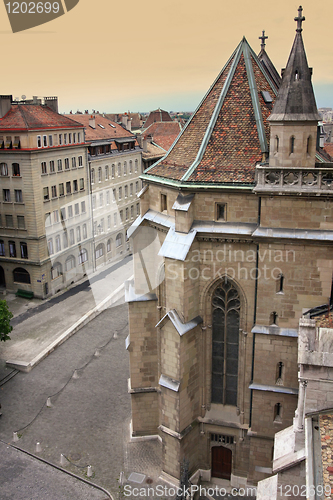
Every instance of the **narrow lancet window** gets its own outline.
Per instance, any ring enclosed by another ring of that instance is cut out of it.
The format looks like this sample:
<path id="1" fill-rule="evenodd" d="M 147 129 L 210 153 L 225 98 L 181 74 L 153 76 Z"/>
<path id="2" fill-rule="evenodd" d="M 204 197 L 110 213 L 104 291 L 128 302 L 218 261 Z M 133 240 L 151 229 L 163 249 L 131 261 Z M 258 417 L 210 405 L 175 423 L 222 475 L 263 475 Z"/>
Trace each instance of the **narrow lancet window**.
<path id="1" fill-rule="evenodd" d="M 283 293 L 284 281 L 284 276 L 282 273 L 278 275 L 277 282 L 277 287 L 276 292 L 279 293 Z"/>
<path id="2" fill-rule="evenodd" d="M 282 361 L 281 361 L 277 364 L 276 373 L 276 384 L 279 385 L 283 385 L 283 378 L 284 366 Z"/>
<path id="3" fill-rule="evenodd" d="M 238 366 L 239 331 L 240 300 L 237 290 L 230 281 L 226 280 L 215 291 L 212 302 L 213 311 L 212 374 L 212 403 L 237 406 Z"/>
<path id="4" fill-rule="evenodd" d="M 310 155 L 311 149 L 311 137 L 310 135 L 307 139 L 307 154 Z"/>

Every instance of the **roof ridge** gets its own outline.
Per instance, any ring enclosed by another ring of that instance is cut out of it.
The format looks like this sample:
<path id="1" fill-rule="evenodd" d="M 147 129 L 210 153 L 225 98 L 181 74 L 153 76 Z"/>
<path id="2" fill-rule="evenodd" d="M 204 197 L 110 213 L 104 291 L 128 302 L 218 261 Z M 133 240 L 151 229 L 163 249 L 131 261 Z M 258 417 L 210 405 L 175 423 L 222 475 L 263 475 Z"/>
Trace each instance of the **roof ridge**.
<path id="1" fill-rule="evenodd" d="M 243 53 L 243 45 L 249 45 L 244 35 L 242 40 L 237 47 L 235 52 L 235 56 L 225 81 L 219 98 L 216 104 L 208 126 L 205 133 L 200 147 L 196 158 L 192 164 L 188 169 L 181 179 L 183 181 L 187 181 L 199 164 L 202 159 L 213 130 L 222 107 L 224 100 L 229 88 L 234 75 L 242 53 Z"/>
<path id="2" fill-rule="evenodd" d="M 274 92 L 275 96 L 277 96 L 278 90 L 276 90 L 274 83 L 272 79 L 269 75 L 267 71 L 264 66 L 260 60 L 258 56 L 251 47 L 252 46 L 248 45 L 252 56 L 267 80 L 270 85 L 273 92 Z M 265 51 L 267 55 L 268 59 L 269 57 L 266 51 Z"/>
<path id="3" fill-rule="evenodd" d="M 28 130 L 29 126 L 28 123 L 24 114 L 23 112 L 22 114 L 22 108 L 23 110 L 22 106 L 19 105 L 18 108 L 20 112 L 22 118 Z"/>
<path id="4" fill-rule="evenodd" d="M 244 52 L 243 50 L 245 64 L 250 91 L 252 103 L 253 106 L 258 135 L 262 152 L 268 152 L 269 150 L 265 133 L 264 126 L 263 118 L 259 101 L 258 90 L 255 78 L 254 73 L 251 57 L 251 55 L 248 50 L 248 45 L 244 45 Z"/>
<path id="5" fill-rule="evenodd" d="M 163 162 L 164 159 L 168 157 L 168 156 L 172 151 L 177 141 L 178 137 L 184 133 L 195 115 L 200 108 L 212 89 L 216 84 L 222 74 L 228 66 L 230 62 L 231 62 L 237 51 L 242 42 L 240 42 L 223 67 L 203 97 L 196 108 L 191 117 L 187 122 L 179 135 L 173 144 L 164 157 L 163 157 L 158 161 L 146 169 L 144 172 L 145 173 L 149 172 L 149 170 Z"/>

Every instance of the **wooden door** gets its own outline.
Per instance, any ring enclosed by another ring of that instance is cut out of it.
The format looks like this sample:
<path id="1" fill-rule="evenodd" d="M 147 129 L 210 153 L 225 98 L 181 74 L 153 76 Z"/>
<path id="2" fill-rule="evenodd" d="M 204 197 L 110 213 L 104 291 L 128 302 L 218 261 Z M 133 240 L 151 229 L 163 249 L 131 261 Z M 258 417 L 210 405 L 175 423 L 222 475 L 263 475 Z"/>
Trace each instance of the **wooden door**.
<path id="1" fill-rule="evenodd" d="M 232 451 L 229 449 L 222 446 L 212 447 L 212 477 L 215 477 L 230 480 L 231 476 L 232 464 Z"/>

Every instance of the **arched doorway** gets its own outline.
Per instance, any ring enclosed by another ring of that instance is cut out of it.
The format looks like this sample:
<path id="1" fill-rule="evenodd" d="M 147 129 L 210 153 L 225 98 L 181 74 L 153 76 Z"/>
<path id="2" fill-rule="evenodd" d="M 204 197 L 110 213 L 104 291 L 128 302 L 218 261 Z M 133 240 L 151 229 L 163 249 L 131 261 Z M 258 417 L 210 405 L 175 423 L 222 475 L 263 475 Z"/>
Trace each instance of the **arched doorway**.
<path id="1" fill-rule="evenodd" d="M 216 477 L 218 478 L 230 480 L 231 476 L 232 464 L 232 451 L 228 448 L 221 446 L 215 446 L 211 448 L 211 473 L 212 477 Z"/>
<path id="2" fill-rule="evenodd" d="M 4 287 L 5 289 L 6 285 L 5 276 L 4 270 L 2 266 L 0 266 L 0 287 Z"/>

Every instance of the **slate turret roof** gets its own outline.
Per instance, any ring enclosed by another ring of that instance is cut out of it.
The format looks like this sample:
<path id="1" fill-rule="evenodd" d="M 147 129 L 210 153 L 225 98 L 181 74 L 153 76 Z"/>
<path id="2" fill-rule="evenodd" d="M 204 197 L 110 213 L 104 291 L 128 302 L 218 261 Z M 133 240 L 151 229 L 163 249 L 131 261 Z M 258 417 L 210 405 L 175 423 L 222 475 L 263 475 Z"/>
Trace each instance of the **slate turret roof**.
<path id="1" fill-rule="evenodd" d="M 199 185 L 254 185 L 255 165 L 267 156 L 269 149 L 269 125 L 268 120 L 277 93 L 276 86 L 244 37 L 203 99 L 176 142 L 165 157 L 145 171 L 142 178 L 146 180 L 182 186 Z"/>
<path id="2" fill-rule="evenodd" d="M 276 101 L 271 115 L 268 121 L 316 121 L 320 120 L 316 104 L 311 79 L 312 73 L 312 69 L 308 67 L 307 59 L 301 32 L 302 32 L 302 23 L 305 19 L 302 15 L 302 6 L 298 10 L 299 15 L 295 20 L 297 24 L 296 34 L 289 58 L 286 67 L 283 71 L 282 81 L 278 97 Z"/>

